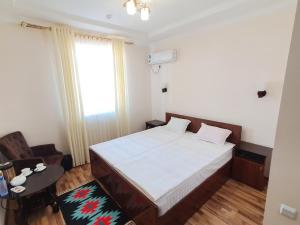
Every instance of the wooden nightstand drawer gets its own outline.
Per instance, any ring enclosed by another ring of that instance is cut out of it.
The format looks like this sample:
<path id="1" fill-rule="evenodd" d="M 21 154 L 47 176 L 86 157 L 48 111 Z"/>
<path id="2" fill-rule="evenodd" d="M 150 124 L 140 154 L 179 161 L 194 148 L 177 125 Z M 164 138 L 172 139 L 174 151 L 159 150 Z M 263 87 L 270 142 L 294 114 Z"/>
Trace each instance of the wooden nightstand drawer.
<path id="1" fill-rule="evenodd" d="M 233 169 L 232 174 L 233 178 L 250 186 L 256 188 L 260 190 L 263 190 L 265 186 L 264 172 L 265 158 L 264 156 L 261 156 L 254 153 L 246 152 L 241 150 L 237 150 L 233 158 Z"/>

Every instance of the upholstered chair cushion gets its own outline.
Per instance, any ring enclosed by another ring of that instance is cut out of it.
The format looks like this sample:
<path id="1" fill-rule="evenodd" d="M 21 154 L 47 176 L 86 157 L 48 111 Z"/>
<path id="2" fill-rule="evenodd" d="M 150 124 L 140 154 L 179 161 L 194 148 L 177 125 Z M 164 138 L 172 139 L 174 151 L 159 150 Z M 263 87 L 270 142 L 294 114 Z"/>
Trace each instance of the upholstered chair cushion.
<path id="1" fill-rule="evenodd" d="M 27 158 L 32 157 L 33 154 L 31 149 L 28 145 L 24 137 L 21 132 L 17 131 L 17 132 L 12 133 L 5 136 L 0 139 L 0 145 L 5 148 L 1 148 L 6 150 L 3 153 L 4 155 L 11 160 L 19 159 L 23 159 Z"/>
<path id="2" fill-rule="evenodd" d="M 56 164 L 60 165 L 64 157 L 63 154 L 55 154 L 57 155 L 53 155 L 47 156 L 43 158 L 47 165 L 48 164 Z"/>

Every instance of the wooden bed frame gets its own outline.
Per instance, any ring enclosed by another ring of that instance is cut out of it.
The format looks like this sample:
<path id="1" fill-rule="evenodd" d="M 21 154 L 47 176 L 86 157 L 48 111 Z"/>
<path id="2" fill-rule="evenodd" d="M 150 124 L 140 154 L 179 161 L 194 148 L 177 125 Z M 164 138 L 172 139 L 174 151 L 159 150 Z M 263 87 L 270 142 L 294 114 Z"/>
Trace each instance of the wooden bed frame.
<path id="1" fill-rule="evenodd" d="M 181 225 L 185 223 L 218 189 L 227 181 L 231 174 L 231 161 L 226 164 L 208 178 L 184 198 L 175 205 L 162 216 L 158 216 L 158 207 L 138 189 L 96 153 L 90 149 L 92 175 L 100 182 L 113 198 L 121 207 L 126 214 L 138 225 Z M 193 132 L 197 132 L 201 126 L 202 122 L 210 125 L 228 129 L 232 131 L 232 135 L 226 140 L 239 146 L 241 138 L 241 126 L 197 118 L 181 115 L 169 113 L 166 113 L 166 123 L 173 117 L 188 119 L 192 122 L 191 123 L 186 130 Z"/>

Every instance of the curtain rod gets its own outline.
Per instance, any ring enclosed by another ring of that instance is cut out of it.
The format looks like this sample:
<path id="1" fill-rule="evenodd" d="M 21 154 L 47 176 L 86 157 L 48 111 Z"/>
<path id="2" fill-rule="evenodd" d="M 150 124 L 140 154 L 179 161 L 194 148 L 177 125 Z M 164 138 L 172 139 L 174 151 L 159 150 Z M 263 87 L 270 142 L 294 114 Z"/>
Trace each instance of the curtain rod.
<path id="1" fill-rule="evenodd" d="M 49 26 L 43 26 L 30 23 L 28 23 L 24 21 L 22 21 L 20 25 L 23 27 L 28 28 L 38 29 L 43 30 L 47 30 L 51 31 L 53 29 Z M 135 42 L 125 41 L 123 42 L 128 45 L 133 45 L 134 43 Z M 97 38 L 101 38 L 98 36 L 89 34 L 82 34 L 84 35 L 86 35 Z M 112 40 L 112 38 L 104 37 L 105 38 L 111 40 Z M 81 35 L 83 35 L 81 34 L 79 34 Z"/>

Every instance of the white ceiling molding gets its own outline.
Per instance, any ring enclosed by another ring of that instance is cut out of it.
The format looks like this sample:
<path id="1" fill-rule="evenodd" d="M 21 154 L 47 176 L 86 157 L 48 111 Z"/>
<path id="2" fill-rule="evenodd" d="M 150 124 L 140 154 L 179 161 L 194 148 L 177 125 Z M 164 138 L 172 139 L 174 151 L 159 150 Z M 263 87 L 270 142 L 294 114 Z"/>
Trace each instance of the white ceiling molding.
<path id="1" fill-rule="evenodd" d="M 215 7 L 209 9 L 196 15 L 190 16 L 192 17 L 182 19 L 180 22 L 172 24 L 149 33 L 149 35 L 148 35 L 150 39 L 160 35 L 164 33 L 168 33 L 168 31 L 178 28 L 190 23 L 197 21 L 215 14 L 218 13 L 222 12 L 226 10 L 231 9 L 240 4 L 247 2 L 247 0 L 234 0 L 236 1 L 222 3 L 222 4 Z"/>
<path id="2" fill-rule="evenodd" d="M 292 7 L 296 9 L 297 4 L 297 0 L 287 0 L 283 1 L 279 0 L 270 0 L 266 5 L 267 1 L 262 1 L 258 8 L 257 3 L 250 2 L 246 0 L 241 0 L 239 1 L 229 3 L 231 4 L 225 3 L 220 6 L 211 9 L 192 17 L 186 19 L 178 23 L 171 24 L 168 26 L 155 31 L 148 34 L 149 40 L 150 43 L 164 39 L 173 35 L 180 34 L 193 30 L 193 31 L 207 29 L 208 26 L 214 25 L 220 23 L 226 23 L 234 21 L 247 17 L 257 16 L 261 14 L 288 7 Z"/>
<path id="3" fill-rule="evenodd" d="M 129 29 L 128 29 L 118 25 L 112 24 L 106 22 L 98 21 L 74 15 L 70 14 L 63 13 L 53 10 L 47 8 L 39 7 L 34 8 L 20 4 L 4 4 L 0 3 L 0 17 L 2 21 L 7 21 L 14 22 L 18 23 L 23 20 L 26 20 L 30 22 L 42 23 L 44 25 L 50 25 L 54 23 L 61 24 L 66 24 L 77 28 L 100 33 L 118 36 L 121 36 L 127 39 L 131 39 L 135 42 L 142 44 L 147 41 L 147 33 Z"/>
<path id="4" fill-rule="evenodd" d="M 214 26 L 212 25 L 217 25 L 229 23 L 234 22 L 241 19 L 260 15 L 262 14 L 269 13 L 286 8 L 292 8 L 296 10 L 297 0 L 285 0 L 283 1 L 279 0 L 261 1 L 259 7 L 255 1 L 250 2 L 246 0 L 240 0 L 229 4 L 225 4 L 211 9 L 205 12 L 195 16 L 189 18 L 179 23 L 173 24 L 155 31 L 148 34 L 149 40 L 150 43 L 154 42 L 173 36 L 177 34 L 182 35 L 184 32 L 200 30 L 205 30 Z"/>
<path id="5" fill-rule="evenodd" d="M 265 10 L 272 10 L 284 7 L 288 5 L 295 7 L 298 0 L 196 0 L 166 0 L 162 1 L 156 0 L 151 0 L 151 7 L 153 10 L 150 21 L 142 21 L 137 17 L 131 16 L 127 14 L 119 0 L 84 0 L 53 0 L 49 1 L 31 0 L 2 0 L 0 3 L 0 20 L 19 20 L 40 21 L 48 23 L 58 23 L 67 24 L 82 29 L 119 36 L 123 36 L 127 39 L 131 39 L 136 43 L 145 44 L 160 40 L 190 30 L 204 29 L 218 23 L 223 23 L 247 16 L 254 15 Z"/>

